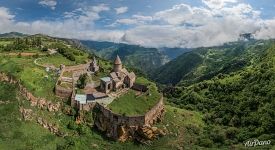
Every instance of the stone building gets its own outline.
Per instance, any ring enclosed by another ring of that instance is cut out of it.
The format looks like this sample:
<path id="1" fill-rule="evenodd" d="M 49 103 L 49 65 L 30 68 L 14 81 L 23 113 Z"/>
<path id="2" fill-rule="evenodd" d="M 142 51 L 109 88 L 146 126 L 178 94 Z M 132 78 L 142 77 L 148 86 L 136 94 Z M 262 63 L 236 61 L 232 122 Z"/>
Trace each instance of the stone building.
<path id="1" fill-rule="evenodd" d="M 129 73 L 126 68 L 123 68 L 122 63 L 119 57 L 120 56 L 117 56 L 114 62 L 113 66 L 113 70 L 109 75 L 109 77 L 107 77 L 101 78 L 101 84 L 100 88 L 103 92 L 108 93 L 113 90 L 114 91 L 125 88 L 130 88 L 134 85 L 136 78 L 136 76 L 134 72 L 131 72 Z"/>
<path id="2" fill-rule="evenodd" d="M 96 58 L 94 57 L 92 62 L 91 62 L 89 67 L 88 70 L 92 72 L 97 72 L 99 70 L 99 66 L 98 66 Z"/>

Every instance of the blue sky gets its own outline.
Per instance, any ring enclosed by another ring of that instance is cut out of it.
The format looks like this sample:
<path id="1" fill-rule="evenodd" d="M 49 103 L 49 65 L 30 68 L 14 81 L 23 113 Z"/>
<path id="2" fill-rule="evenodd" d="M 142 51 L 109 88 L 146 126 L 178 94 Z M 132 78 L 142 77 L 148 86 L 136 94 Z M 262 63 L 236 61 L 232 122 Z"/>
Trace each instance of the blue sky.
<path id="1" fill-rule="evenodd" d="M 149 47 L 192 47 L 218 45 L 227 42 L 236 40 L 239 34 L 245 32 L 254 32 L 257 38 L 275 38 L 271 33 L 275 33 L 275 0 L 177 0 L 0 0 L 0 33 L 15 31 L 33 34 L 38 33 L 42 33 L 62 37 L 92 40 L 122 42 L 132 44 L 137 44 Z"/>

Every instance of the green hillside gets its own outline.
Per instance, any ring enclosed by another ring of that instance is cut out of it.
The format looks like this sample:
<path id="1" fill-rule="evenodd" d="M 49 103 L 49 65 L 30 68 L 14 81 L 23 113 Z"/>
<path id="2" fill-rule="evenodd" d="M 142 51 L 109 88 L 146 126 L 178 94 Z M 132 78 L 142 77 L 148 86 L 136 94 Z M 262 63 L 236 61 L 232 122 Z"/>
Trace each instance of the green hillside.
<path id="1" fill-rule="evenodd" d="M 184 54 L 180 56 L 168 63 L 161 67 L 157 69 L 151 74 L 151 78 L 160 83 L 165 84 L 174 84 L 189 85 L 196 82 L 212 78 L 220 73 L 226 74 L 232 72 L 239 70 L 253 63 L 256 58 L 260 55 L 265 48 L 269 46 L 270 41 L 253 41 L 249 42 L 238 42 L 226 44 L 222 46 L 213 47 L 205 48 L 198 48 Z"/>
<path id="2" fill-rule="evenodd" d="M 169 57 L 155 48 L 147 48 L 135 45 L 119 44 L 108 42 L 83 41 L 81 41 L 82 44 L 90 48 L 92 52 L 93 52 L 99 56 L 108 60 L 114 60 L 114 59 L 118 54 L 126 66 L 138 69 L 142 71 L 143 71 L 143 73 L 147 74 L 153 70 L 163 65 L 169 61 Z"/>
<path id="3" fill-rule="evenodd" d="M 0 38 L 10 38 L 21 37 L 25 37 L 29 35 L 17 32 L 8 32 L 10 33 L 6 33 L 0 34 Z"/>
<path id="4" fill-rule="evenodd" d="M 93 118 L 91 112 L 79 112 L 85 121 L 80 124 L 76 124 L 77 111 L 69 105 L 69 100 L 56 97 L 54 93 L 54 87 L 58 77 L 57 72 L 52 70 L 46 71 L 45 66 L 50 66 L 59 67 L 60 63 L 69 66 L 83 63 L 94 55 L 72 45 L 65 40 L 50 37 L 42 35 L 35 35 L 22 38 L 2 38 L 0 44 L 0 71 L 14 77 L 21 82 L 22 85 L 26 87 L 28 91 L 32 92 L 34 96 L 44 98 L 49 102 L 54 103 L 61 102 L 61 108 L 56 112 L 50 112 L 45 108 L 41 109 L 36 106 L 31 106 L 30 102 L 26 100 L 19 94 L 17 85 L 11 84 L 4 82 L 0 82 L 0 112 L 1 116 L 0 149 L 47 149 L 51 150 L 58 149 L 180 149 L 201 148 L 196 143 L 198 135 L 197 129 L 201 131 L 204 126 L 201 113 L 184 109 L 177 108 L 170 105 L 165 105 L 166 111 L 163 121 L 155 125 L 168 131 L 167 135 L 151 142 L 147 145 L 139 144 L 134 141 L 130 141 L 125 143 L 121 143 L 108 139 L 93 126 Z M 53 134 L 47 129 L 38 124 L 36 119 L 28 121 L 24 121 L 20 112 L 20 107 L 32 110 L 32 117 L 41 117 L 49 123 L 54 124 L 65 137 L 61 137 Z M 111 69 L 111 62 L 98 58 L 99 63 L 102 68 L 103 73 L 108 73 Z M 55 49 L 57 53 L 50 55 L 46 48 Z M 151 97 L 159 96 L 152 93 Z M 114 107 L 118 109 L 122 109 L 118 106 Z M 143 105 L 136 107 L 147 107 Z"/>
<path id="5" fill-rule="evenodd" d="M 185 71 L 180 79 L 180 83 L 174 87 L 168 87 L 164 89 L 165 96 L 168 97 L 168 101 L 173 103 L 178 107 L 203 113 L 203 119 L 206 125 L 202 132 L 202 134 L 198 139 L 200 146 L 213 147 L 236 145 L 240 145 L 247 140 L 255 138 L 261 140 L 271 140 L 274 144 L 275 134 L 275 88 L 275 40 L 268 40 L 266 41 L 255 41 L 247 43 L 235 43 L 227 47 L 205 48 L 199 49 L 187 55 L 181 56 L 181 58 L 191 56 L 193 61 L 195 57 L 198 61 L 195 66 L 186 65 L 184 61 L 185 67 L 190 66 L 189 71 Z M 267 146 L 261 146 L 261 149 L 270 149 L 272 145 Z M 166 66 L 169 68 L 174 67 L 180 70 L 178 66 Z M 169 64 L 182 64 L 176 61 Z M 183 68 L 181 70 L 187 70 Z"/>

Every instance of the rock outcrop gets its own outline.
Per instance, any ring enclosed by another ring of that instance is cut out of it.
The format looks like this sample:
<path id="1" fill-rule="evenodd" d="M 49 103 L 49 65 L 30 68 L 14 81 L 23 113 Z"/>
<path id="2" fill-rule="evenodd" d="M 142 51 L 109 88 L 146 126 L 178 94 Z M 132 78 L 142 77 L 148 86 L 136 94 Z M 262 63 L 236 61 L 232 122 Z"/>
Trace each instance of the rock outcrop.
<path id="1" fill-rule="evenodd" d="M 19 110 L 22 115 L 22 116 L 25 121 L 30 120 L 34 119 L 33 118 L 33 111 L 30 109 L 25 109 L 22 107 L 21 106 Z"/>
<path id="2" fill-rule="evenodd" d="M 166 135 L 166 134 L 163 130 L 156 127 L 153 127 L 145 125 L 146 126 L 139 127 L 139 129 L 137 130 L 139 137 L 137 137 L 138 140 L 143 143 L 144 142 L 146 142 L 148 140 L 153 140 L 157 138 L 158 137 L 160 137 Z M 141 139 L 138 139 L 139 138 Z"/>
<path id="3" fill-rule="evenodd" d="M 64 136 L 64 133 L 60 132 L 57 126 L 57 125 L 47 122 L 47 120 L 40 117 L 37 118 L 37 123 L 41 125 L 45 128 L 49 130 L 50 132 L 55 134 L 59 136 Z"/>

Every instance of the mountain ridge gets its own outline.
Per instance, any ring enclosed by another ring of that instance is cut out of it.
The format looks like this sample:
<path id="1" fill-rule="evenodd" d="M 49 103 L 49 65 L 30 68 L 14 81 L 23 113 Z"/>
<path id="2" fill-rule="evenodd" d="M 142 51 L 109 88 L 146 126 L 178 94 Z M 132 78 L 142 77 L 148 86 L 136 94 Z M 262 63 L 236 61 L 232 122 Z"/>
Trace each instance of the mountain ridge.
<path id="1" fill-rule="evenodd" d="M 162 84 L 183 84 L 188 85 L 197 81 L 201 81 L 207 79 L 209 79 L 220 73 L 231 72 L 240 69 L 248 63 L 250 63 L 249 56 L 258 51 L 249 52 L 249 48 L 254 46 L 259 46 L 265 43 L 265 40 L 255 40 L 247 42 L 235 42 L 227 43 L 221 46 L 209 47 L 203 47 L 194 49 L 177 57 L 177 58 L 171 61 L 157 69 L 150 76 L 152 79 Z M 189 58 L 189 61 L 185 60 Z"/>

